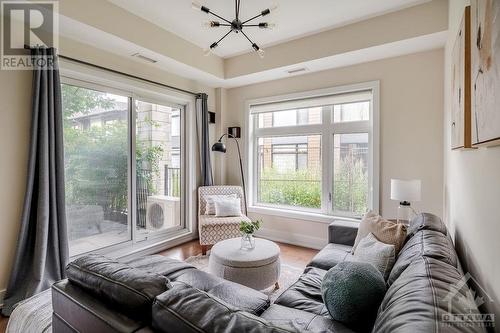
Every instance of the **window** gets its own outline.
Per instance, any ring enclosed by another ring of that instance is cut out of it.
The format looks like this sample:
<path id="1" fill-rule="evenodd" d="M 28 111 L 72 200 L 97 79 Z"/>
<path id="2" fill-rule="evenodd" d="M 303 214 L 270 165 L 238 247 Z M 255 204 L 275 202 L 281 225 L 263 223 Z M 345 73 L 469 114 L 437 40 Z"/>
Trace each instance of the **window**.
<path id="1" fill-rule="evenodd" d="M 368 101 L 358 101 L 360 102 L 347 103 L 334 105 L 334 122 L 340 122 L 361 121 L 365 121 L 369 120 L 370 102 Z"/>
<path id="2" fill-rule="evenodd" d="M 262 137 L 258 138 L 258 166 L 258 193 L 257 200 L 261 203 L 317 209 L 321 207 L 321 180 L 320 135 L 296 136 Z"/>
<path id="3" fill-rule="evenodd" d="M 258 128 L 280 127 L 300 125 L 313 124 L 317 124 L 321 123 L 321 108 L 310 108 L 294 109 L 269 112 L 259 114 L 258 119 Z"/>
<path id="4" fill-rule="evenodd" d="M 64 147 L 65 151 L 65 181 L 66 213 L 71 254 L 77 254 L 120 243 L 132 239 L 129 232 L 128 185 L 128 113 L 130 102 L 128 97 L 62 83 Z"/>
<path id="5" fill-rule="evenodd" d="M 76 255 L 129 242 L 130 244 L 147 239 L 156 238 L 162 241 L 185 227 L 184 210 L 185 190 L 184 157 L 185 153 L 184 106 L 170 102 L 168 96 L 155 92 L 150 95 L 142 90 L 132 91 L 120 90 L 63 76 L 62 91 L 64 128 L 66 213 L 68 224 L 70 256 Z"/>
<path id="6" fill-rule="evenodd" d="M 378 208 L 377 152 L 376 142 L 378 137 L 376 122 L 377 115 L 374 109 L 374 100 L 378 91 L 378 83 L 370 83 L 351 87 L 351 91 L 345 87 L 323 91 L 321 95 L 315 93 L 295 95 L 284 98 L 268 99 L 249 104 L 250 166 L 249 164 L 251 206 L 256 209 L 262 207 L 310 212 L 336 216 L 359 217 L 368 210 Z"/>
<path id="7" fill-rule="evenodd" d="M 350 212 L 358 214 L 362 214 L 368 210 L 368 191 L 369 187 L 368 178 L 368 133 L 356 133 L 354 134 L 334 134 L 333 157 L 333 210 L 339 212 Z"/>

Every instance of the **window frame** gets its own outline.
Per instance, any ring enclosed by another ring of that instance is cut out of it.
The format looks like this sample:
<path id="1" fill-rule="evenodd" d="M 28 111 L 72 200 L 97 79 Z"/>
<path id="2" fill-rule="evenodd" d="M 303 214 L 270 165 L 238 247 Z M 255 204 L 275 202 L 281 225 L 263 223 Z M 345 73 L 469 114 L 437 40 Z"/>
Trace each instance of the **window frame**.
<path id="1" fill-rule="evenodd" d="M 194 167 L 196 158 L 195 154 L 194 123 L 195 97 L 149 83 L 131 79 L 121 75 L 84 65 L 74 63 L 70 61 L 60 60 L 60 66 L 61 84 L 68 84 L 94 90 L 117 94 L 127 97 L 129 101 L 128 122 L 128 212 L 128 224 L 130 239 L 113 245 L 101 248 L 90 252 L 107 254 L 115 256 L 123 256 L 142 252 L 157 251 L 185 240 L 189 240 L 196 236 L 196 224 L 195 197 L 191 189 L 196 187 L 196 172 Z M 181 117 L 180 135 L 181 139 L 180 158 L 181 167 L 184 172 L 181 183 L 181 193 L 183 193 L 183 202 L 181 206 L 181 223 L 184 227 L 160 232 L 145 239 L 137 235 L 136 196 L 136 167 L 135 163 L 136 117 L 135 100 L 137 100 L 169 106 L 180 107 Z M 73 258 L 83 255 L 83 253 L 74 256 Z"/>
<path id="2" fill-rule="evenodd" d="M 246 160 L 246 172 L 248 176 L 248 186 L 249 212 L 309 220 L 317 222 L 329 223 L 336 218 L 359 220 L 360 217 L 347 212 L 333 211 L 333 202 L 329 199 L 333 192 L 333 148 L 334 134 L 368 133 L 369 143 L 368 158 L 369 162 L 368 175 L 368 207 L 375 212 L 379 213 L 379 96 L 380 84 L 378 80 L 360 83 L 289 94 L 249 100 L 245 104 L 245 117 L 244 122 L 246 146 L 245 150 Z M 258 202 L 258 137 L 286 136 L 291 135 L 321 135 L 321 159 L 322 177 L 321 206 L 320 210 L 305 208 L 290 210 L 290 207 L 267 204 Z M 370 90 L 372 94 L 369 120 L 361 121 L 333 122 L 333 109 L 322 111 L 322 122 L 319 124 L 258 128 L 258 116 L 253 117 L 251 112 L 252 106 L 326 96 L 352 93 Z"/>

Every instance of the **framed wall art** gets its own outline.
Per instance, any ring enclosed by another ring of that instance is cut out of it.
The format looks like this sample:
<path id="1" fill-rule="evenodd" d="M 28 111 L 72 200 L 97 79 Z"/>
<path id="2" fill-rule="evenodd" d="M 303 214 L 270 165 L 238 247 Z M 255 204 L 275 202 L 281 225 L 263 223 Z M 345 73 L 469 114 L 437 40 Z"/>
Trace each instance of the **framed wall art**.
<path id="1" fill-rule="evenodd" d="M 500 25 L 500 0 L 471 0 L 471 27 L 472 49 L 471 53 L 472 91 L 471 107 L 472 117 L 472 146 L 485 146 L 500 145 Z"/>
<path id="2" fill-rule="evenodd" d="M 471 148 L 471 74 L 470 15 L 470 8 L 468 5 L 465 9 L 459 30 L 456 37 L 452 52 L 452 72 L 451 127 L 451 149 L 458 149 Z"/>

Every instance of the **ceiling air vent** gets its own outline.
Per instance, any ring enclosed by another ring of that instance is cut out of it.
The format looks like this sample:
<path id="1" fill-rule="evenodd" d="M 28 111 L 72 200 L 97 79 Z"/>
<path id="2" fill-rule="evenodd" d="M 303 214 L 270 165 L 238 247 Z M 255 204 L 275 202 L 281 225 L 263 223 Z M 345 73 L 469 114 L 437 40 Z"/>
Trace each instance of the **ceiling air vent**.
<path id="1" fill-rule="evenodd" d="M 132 55 L 132 56 L 140 59 L 150 63 L 157 63 L 158 61 L 154 59 L 150 58 L 139 53 L 136 53 Z"/>
<path id="2" fill-rule="evenodd" d="M 299 68 L 296 68 L 288 70 L 287 69 L 287 73 L 291 75 L 300 73 L 305 72 L 308 70 L 307 68 L 303 67 Z"/>

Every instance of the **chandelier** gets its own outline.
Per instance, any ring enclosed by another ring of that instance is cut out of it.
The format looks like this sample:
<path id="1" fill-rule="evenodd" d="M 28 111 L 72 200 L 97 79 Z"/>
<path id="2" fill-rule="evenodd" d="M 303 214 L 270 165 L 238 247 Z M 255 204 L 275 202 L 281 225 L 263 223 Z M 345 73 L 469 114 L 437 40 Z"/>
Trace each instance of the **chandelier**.
<path id="1" fill-rule="evenodd" d="M 255 27 L 262 29 L 271 29 L 275 27 L 275 24 L 266 22 L 254 23 L 253 21 L 260 17 L 266 16 L 276 9 L 277 5 L 275 4 L 266 9 L 263 10 L 258 14 L 245 20 L 240 20 L 240 4 L 241 0 L 235 0 L 235 18 L 231 21 L 222 17 L 196 1 L 192 2 L 193 9 L 200 10 L 208 15 L 212 15 L 221 21 L 212 20 L 205 22 L 204 25 L 211 28 L 229 27 L 229 31 L 223 35 L 220 39 L 210 45 L 211 46 L 203 51 L 206 56 L 210 55 L 223 39 L 227 37 L 231 33 L 241 33 L 249 42 L 253 48 L 262 59 L 264 56 L 264 50 L 261 48 L 247 36 L 243 30 L 244 28 Z"/>

